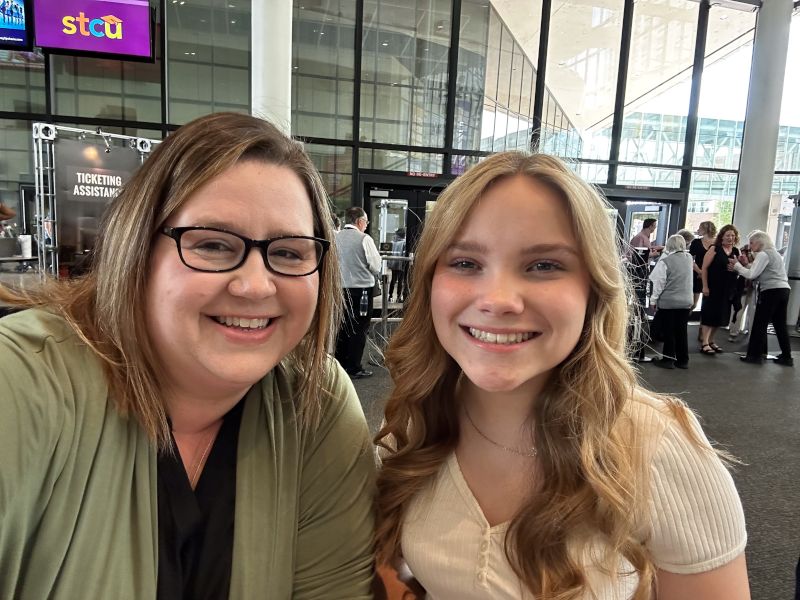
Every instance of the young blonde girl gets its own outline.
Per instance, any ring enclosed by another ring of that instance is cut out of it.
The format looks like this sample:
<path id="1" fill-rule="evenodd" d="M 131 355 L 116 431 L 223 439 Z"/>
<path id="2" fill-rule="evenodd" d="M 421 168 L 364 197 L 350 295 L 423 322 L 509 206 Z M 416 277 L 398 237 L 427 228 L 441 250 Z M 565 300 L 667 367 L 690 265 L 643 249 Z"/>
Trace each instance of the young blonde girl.
<path id="1" fill-rule="evenodd" d="M 377 532 L 379 563 L 396 567 L 405 562 L 431 599 L 526 598 L 541 600 L 592 598 L 675 600 L 689 598 L 740 600 L 750 598 L 743 552 L 746 540 L 742 509 L 731 478 L 689 410 L 680 401 L 642 390 L 627 359 L 625 343 L 629 303 L 626 284 L 615 250 L 615 232 L 606 212 L 607 204 L 561 162 L 551 157 L 510 152 L 491 156 L 456 180 L 441 195 L 419 241 L 405 319 L 391 341 L 386 358 L 395 386 L 386 407 L 385 424 L 375 439 L 381 448 Z"/>

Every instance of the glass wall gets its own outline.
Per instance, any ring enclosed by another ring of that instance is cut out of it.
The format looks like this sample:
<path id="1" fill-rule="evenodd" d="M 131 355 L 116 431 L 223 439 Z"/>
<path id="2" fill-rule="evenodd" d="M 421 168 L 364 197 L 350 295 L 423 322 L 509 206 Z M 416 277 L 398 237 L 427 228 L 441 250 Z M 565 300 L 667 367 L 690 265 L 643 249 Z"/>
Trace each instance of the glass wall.
<path id="1" fill-rule="evenodd" d="M 155 63 L 149 63 L 82 57 L 61 56 L 53 55 L 51 76 L 55 85 L 54 112 L 60 115 L 161 123 L 161 86 L 160 55 Z"/>
<path id="2" fill-rule="evenodd" d="M 0 174 L 0 201 L 14 209 L 20 219 L 19 201 L 19 187 L 21 183 L 34 184 L 34 171 L 31 128 L 32 122 L 25 120 L 0 119 Z M 12 220 L 8 222 L 13 225 L 19 225 L 22 220 L 16 221 Z"/>
<path id="3" fill-rule="evenodd" d="M 0 111 L 36 113 L 45 111 L 45 67 L 43 54 L 39 51 L 34 52 L 0 51 L 0 107 Z"/>
<path id="4" fill-rule="evenodd" d="M 303 0 L 295 0 L 293 21 L 292 84 L 292 134 L 335 139 L 352 139 L 353 130 L 354 64 L 355 0 L 333 0 L 322 5 L 307 3 Z"/>
<path id="5" fill-rule="evenodd" d="M 450 38 L 451 4 L 448 0 L 413 0 L 401 3 L 390 3 L 377 0 L 365 0 L 363 26 L 360 140 L 373 142 L 429 147 L 444 147 L 444 142 L 448 79 L 448 51 Z"/>
<path id="6" fill-rule="evenodd" d="M 351 194 L 353 166 L 352 161 L 352 148 L 341 146 L 334 146 L 315 144 L 307 144 L 305 148 L 319 172 L 328 191 L 332 211 L 339 214 L 351 206 Z"/>
<path id="7" fill-rule="evenodd" d="M 695 232 L 700 222 L 708 220 L 712 221 L 719 227 L 732 222 L 734 204 L 738 175 L 734 173 L 725 173 L 696 171 L 692 173 L 688 205 L 688 212 L 685 227 Z"/>
<path id="8" fill-rule="evenodd" d="M 635 4 L 620 151 L 620 161 L 678 166 L 682 164 L 690 95 L 699 3 L 686 0 L 641 0 Z M 635 184 L 642 185 L 660 185 L 657 173 L 652 171 L 652 184 L 647 172 L 641 169 L 627 170 L 636 173 Z M 619 183 L 634 183 L 620 171 Z"/>
<path id="9" fill-rule="evenodd" d="M 623 9 L 623 0 L 593 0 L 586 3 L 554 2 L 552 7 L 546 78 L 548 89 L 559 104 L 547 110 L 545 122 L 550 122 L 550 112 L 555 120 L 558 112 L 579 132 L 580 144 L 568 144 L 565 155 L 569 157 L 608 160 L 610 152 L 610 130 L 613 118 L 620 50 Z M 542 135 L 543 145 L 547 148 L 547 139 L 553 134 L 549 128 L 543 128 Z"/>
<path id="10" fill-rule="evenodd" d="M 194 0 L 190 2 L 169 0 L 167 4 L 167 37 L 168 53 L 167 76 L 169 80 L 168 117 L 170 123 L 182 124 L 210 112 L 229 111 L 249 113 L 251 105 L 250 68 L 251 28 L 251 0 Z"/>

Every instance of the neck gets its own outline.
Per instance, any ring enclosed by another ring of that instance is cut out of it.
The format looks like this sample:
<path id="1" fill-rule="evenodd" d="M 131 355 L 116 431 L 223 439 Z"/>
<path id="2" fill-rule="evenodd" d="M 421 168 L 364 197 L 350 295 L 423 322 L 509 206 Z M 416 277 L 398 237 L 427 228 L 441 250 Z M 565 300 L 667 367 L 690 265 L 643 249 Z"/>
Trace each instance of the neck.
<path id="1" fill-rule="evenodd" d="M 483 433 L 498 442 L 504 440 L 505 445 L 522 448 L 526 448 L 532 445 L 531 427 L 533 423 L 533 408 L 545 383 L 537 383 L 535 391 L 528 384 L 510 392 L 489 392 L 479 389 L 464 377 L 457 390 L 458 402 L 467 409 L 472 420 Z"/>
<path id="2" fill-rule="evenodd" d="M 237 403 L 243 397 L 244 393 L 222 398 L 210 399 L 206 398 L 188 397 L 184 395 L 171 395 L 167 401 L 168 412 L 172 423 L 173 432 L 177 434 L 190 435 L 200 434 L 217 425 L 222 419 Z"/>

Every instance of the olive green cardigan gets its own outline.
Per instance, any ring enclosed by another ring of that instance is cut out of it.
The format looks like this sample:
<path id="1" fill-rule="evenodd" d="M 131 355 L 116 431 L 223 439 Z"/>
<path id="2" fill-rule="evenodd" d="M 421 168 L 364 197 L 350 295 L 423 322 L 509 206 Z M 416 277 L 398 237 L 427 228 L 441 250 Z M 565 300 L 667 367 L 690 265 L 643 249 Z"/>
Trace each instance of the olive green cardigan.
<path id="1" fill-rule="evenodd" d="M 134 419 L 122 419 L 111 403 L 100 363 L 61 318 L 34 309 L 0 319 L 0 598 L 26 600 L 90 598 L 144 600 L 155 598 L 158 560 L 156 450 Z M 334 398 L 324 399 L 321 423 L 312 433 L 303 433 L 296 423 L 292 381 L 281 368 L 274 369 L 246 395 L 238 446 L 235 528 L 230 598 L 234 600 L 337 598 L 352 600 L 371 597 L 374 463 L 365 419 L 351 382 L 334 361 L 330 361 L 328 382 Z"/>

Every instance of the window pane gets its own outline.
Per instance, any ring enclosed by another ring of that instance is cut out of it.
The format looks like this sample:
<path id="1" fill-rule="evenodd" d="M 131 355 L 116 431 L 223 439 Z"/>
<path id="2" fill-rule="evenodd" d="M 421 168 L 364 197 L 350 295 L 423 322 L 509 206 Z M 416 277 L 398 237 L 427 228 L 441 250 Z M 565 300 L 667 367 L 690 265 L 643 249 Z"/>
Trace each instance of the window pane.
<path id="1" fill-rule="evenodd" d="M 773 238 L 778 249 L 788 246 L 794 203 L 788 196 L 800 193 L 800 174 L 796 175 L 775 175 L 773 182 L 772 191 L 770 202 L 768 222 L 766 230 Z"/>
<path id="2" fill-rule="evenodd" d="M 738 170 L 749 84 L 755 21 L 755 13 L 748 13 L 713 5 L 710 11 L 707 47 L 700 97 L 698 130 L 693 164 L 697 167 L 709 167 Z"/>
<path id="3" fill-rule="evenodd" d="M 0 175 L 0 200 L 18 213 L 16 217 L 7 223 L 21 227 L 22 223 L 21 212 L 19 208 L 19 187 L 20 183 L 34 184 L 34 171 L 32 141 L 32 121 L 0 119 Z"/>
<path id="4" fill-rule="evenodd" d="M 617 175 L 617 184 L 669 188 L 680 188 L 681 171 L 677 169 L 669 169 L 646 167 L 620 166 Z"/>
<path id="5" fill-rule="evenodd" d="M 168 104 L 170 124 L 183 124 L 199 116 L 213 112 L 226 111 L 249 113 L 251 109 L 250 95 L 251 0 L 194 0 L 186 3 L 167 2 L 168 25 L 167 29 L 169 94 Z"/>
<path id="6" fill-rule="evenodd" d="M 483 115 L 483 101 L 487 76 L 487 37 L 489 33 L 490 8 L 488 3 L 471 0 L 465 0 L 462 5 L 457 74 L 453 144 L 455 148 L 480 149 L 481 127 Z"/>
<path id="7" fill-rule="evenodd" d="M 45 113 L 44 58 L 41 52 L 28 52 L 6 51 L 0 50 L 0 107 L 0 111 Z"/>
<path id="8" fill-rule="evenodd" d="M 788 170 L 800 172 L 800 100 L 800 36 L 800 10 L 796 10 L 792 18 L 789 47 L 785 75 L 781 113 L 778 144 L 776 159 L 776 170 Z M 800 185 L 795 189 L 800 193 Z"/>
<path id="9" fill-rule="evenodd" d="M 313 144 L 306 144 L 305 148 L 321 176 L 330 200 L 333 206 L 334 212 L 340 213 L 347 209 L 351 204 L 352 172 L 352 149 L 348 147 Z"/>
<path id="10" fill-rule="evenodd" d="M 322 5 L 294 0 L 293 24 L 292 91 L 292 131 L 294 135 L 302 135 L 343 139 L 352 139 L 354 46 L 355 0 L 333 0 Z"/>
<path id="11" fill-rule="evenodd" d="M 688 205 L 688 210 L 685 228 L 695 231 L 701 221 L 713 221 L 718 229 L 724 225 L 732 222 L 735 195 L 738 175 L 733 174 L 696 171 L 692 174 Z"/>
<path id="12" fill-rule="evenodd" d="M 374 106 L 366 107 L 362 101 L 360 137 L 368 141 L 426 146 L 443 146 L 447 97 L 447 66 L 450 31 L 450 2 L 446 0 L 417 1 L 403 4 L 390 4 L 380 1 L 368 0 L 364 3 L 362 76 L 363 82 L 362 89 L 374 88 Z"/>
<path id="13" fill-rule="evenodd" d="M 639 0 L 635 6 L 620 153 L 620 160 L 624 161 L 678 165 L 682 164 L 690 93 L 699 4 L 688 0 Z"/>
<path id="14" fill-rule="evenodd" d="M 600 159 L 608 159 L 610 150 L 610 130 L 613 117 L 620 48 L 623 0 L 594 0 L 584 4 L 563 3 L 551 16 L 550 46 L 548 50 L 547 87 L 561 109 L 569 125 L 565 127 L 548 122 L 543 128 L 542 139 L 545 147 L 552 147 L 567 156 Z M 571 139 L 570 130 L 576 130 L 579 134 L 567 144 L 548 144 L 550 136 L 565 136 Z"/>
<path id="15" fill-rule="evenodd" d="M 55 94 L 54 111 L 59 115 L 156 122 L 161 122 L 161 86 L 160 57 L 153 63 L 136 62 L 107 59 L 53 55 L 51 76 L 55 84 Z"/>

